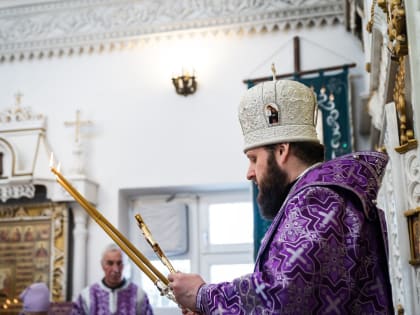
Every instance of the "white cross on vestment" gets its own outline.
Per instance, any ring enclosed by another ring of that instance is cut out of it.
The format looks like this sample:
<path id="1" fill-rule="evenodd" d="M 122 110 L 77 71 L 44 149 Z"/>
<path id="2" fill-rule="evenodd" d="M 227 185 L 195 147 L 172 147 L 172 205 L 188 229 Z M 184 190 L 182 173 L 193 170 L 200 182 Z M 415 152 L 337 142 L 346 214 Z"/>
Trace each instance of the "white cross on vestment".
<path id="1" fill-rule="evenodd" d="M 337 299 L 333 301 L 330 296 L 326 296 L 327 302 L 328 300 L 329 305 L 326 310 L 326 313 L 330 313 L 333 309 L 334 310 L 336 314 L 340 314 L 340 312 L 338 308 L 339 303 L 340 305 L 341 300 L 339 299 Z"/>
<path id="2" fill-rule="evenodd" d="M 301 256 L 304 251 L 301 247 L 296 250 L 294 250 L 287 248 L 286 251 L 293 255 L 291 256 L 290 261 L 292 263 L 293 263 L 297 260 L 299 260 L 304 263 L 306 264 L 306 260 Z"/>
<path id="3" fill-rule="evenodd" d="M 256 280 L 256 278 L 254 282 L 255 286 L 255 290 L 256 294 L 260 294 L 265 301 L 267 301 L 267 297 L 263 290 L 264 290 L 266 286 L 265 287 L 265 283 L 258 284 Z"/>
<path id="4" fill-rule="evenodd" d="M 333 217 L 335 213 L 334 211 L 331 211 L 327 213 L 320 212 L 320 215 L 324 217 L 321 224 L 326 225 L 331 221 L 335 224 L 337 224 L 337 222 Z"/>

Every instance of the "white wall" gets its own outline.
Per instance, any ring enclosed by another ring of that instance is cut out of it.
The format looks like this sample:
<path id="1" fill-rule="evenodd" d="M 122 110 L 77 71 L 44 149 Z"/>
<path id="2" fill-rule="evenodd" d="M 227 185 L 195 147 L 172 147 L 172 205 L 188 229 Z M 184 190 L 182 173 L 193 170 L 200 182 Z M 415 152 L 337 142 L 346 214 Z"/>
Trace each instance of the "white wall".
<path id="1" fill-rule="evenodd" d="M 23 106 L 30 106 L 34 112 L 48 115 L 47 138 L 57 158 L 61 161 L 64 175 L 72 165 L 71 151 L 74 138 L 74 128 L 65 127 L 63 122 L 74 120 L 76 110 L 80 108 L 82 119 L 92 120 L 93 126 L 82 129 L 82 139 L 87 148 L 87 175 L 99 184 L 98 207 L 113 224 L 118 226 L 118 189 L 166 186 L 241 183 L 245 180 L 247 162 L 242 152 L 242 138 L 237 116 L 237 107 L 241 95 L 246 89 L 243 79 L 271 75 L 270 66 L 274 60 L 278 74 L 293 72 L 293 35 L 301 36 L 302 70 L 338 65 L 354 62 L 359 66 L 350 70 L 353 75 L 364 71 L 364 59 L 360 45 L 354 37 L 345 31 L 343 26 L 323 27 L 317 30 L 305 29 L 298 31 L 251 34 L 213 34 L 171 39 L 150 40 L 125 49 L 106 52 L 21 61 L 0 64 L 0 111 L 14 104 L 14 95 L 18 90 L 23 93 Z M 87 282 L 91 283 L 103 276 L 99 265 L 99 256 L 107 237 L 94 222 L 89 222 Z M 196 94 L 186 97 L 175 94 L 171 81 L 172 72 L 180 70 L 182 66 L 194 66 L 199 86 Z M 190 56 L 185 61 L 183 56 Z"/>

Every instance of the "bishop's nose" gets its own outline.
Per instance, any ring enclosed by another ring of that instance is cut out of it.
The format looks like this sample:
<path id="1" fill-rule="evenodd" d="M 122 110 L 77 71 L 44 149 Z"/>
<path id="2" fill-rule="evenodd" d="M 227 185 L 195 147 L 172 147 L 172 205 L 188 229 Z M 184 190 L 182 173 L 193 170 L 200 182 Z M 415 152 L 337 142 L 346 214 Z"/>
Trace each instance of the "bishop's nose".
<path id="1" fill-rule="evenodd" d="M 250 165 L 247 172 L 246 177 L 249 180 L 254 180 L 255 182 L 256 175 L 255 177 L 255 172 L 254 168 Z"/>

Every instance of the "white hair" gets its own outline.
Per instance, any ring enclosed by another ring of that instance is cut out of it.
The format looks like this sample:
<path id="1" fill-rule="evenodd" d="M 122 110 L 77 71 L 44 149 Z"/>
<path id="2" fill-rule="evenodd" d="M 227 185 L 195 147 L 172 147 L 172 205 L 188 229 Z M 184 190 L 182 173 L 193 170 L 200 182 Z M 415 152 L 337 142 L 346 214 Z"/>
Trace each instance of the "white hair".
<path id="1" fill-rule="evenodd" d="M 112 244 L 108 244 L 104 249 L 102 253 L 101 259 L 101 263 L 103 264 L 105 255 L 110 252 L 118 251 L 121 252 L 122 257 L 124 258 L 124 254 L 120 247 L 115 244 L 116 243 L 110 243 Z"/>

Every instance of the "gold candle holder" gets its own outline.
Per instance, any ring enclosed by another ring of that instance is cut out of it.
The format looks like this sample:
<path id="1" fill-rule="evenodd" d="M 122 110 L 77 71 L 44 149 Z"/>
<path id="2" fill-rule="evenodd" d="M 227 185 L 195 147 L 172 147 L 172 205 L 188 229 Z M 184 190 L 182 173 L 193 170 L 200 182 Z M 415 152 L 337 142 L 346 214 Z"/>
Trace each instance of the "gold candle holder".
<path id="1" fill-rule="evenodd" d="M 175 301 L 172 291 L 168 288 L 169 281 L 134 245 L 103 216 L 100 213 L 95 207 L 91 205 L 89 201 L 84 198 L 70 183 L 59 171 L 58 169 L 53 166 L 53 157 L 51 157 L 51 164 L 50 168 L 52 173 L 56 176 L 57 181 L 86 211 L 96 222 L 115 242 L 155 285 L 163 295 L 167 296 L 171 300 Z"/>
<path id="2" fill-rule="evenodd" d="M 137 221 L 139 228 L 141 229 L 144 236 L 146 240 L 152 248 L 163 264 L 167 267 L 171 274 L 172 273 L 176 273 L 175 269 L 159 245 L 153 238 L 151 233 L 140 214 L 136 214 L 135 217 Z"/>

